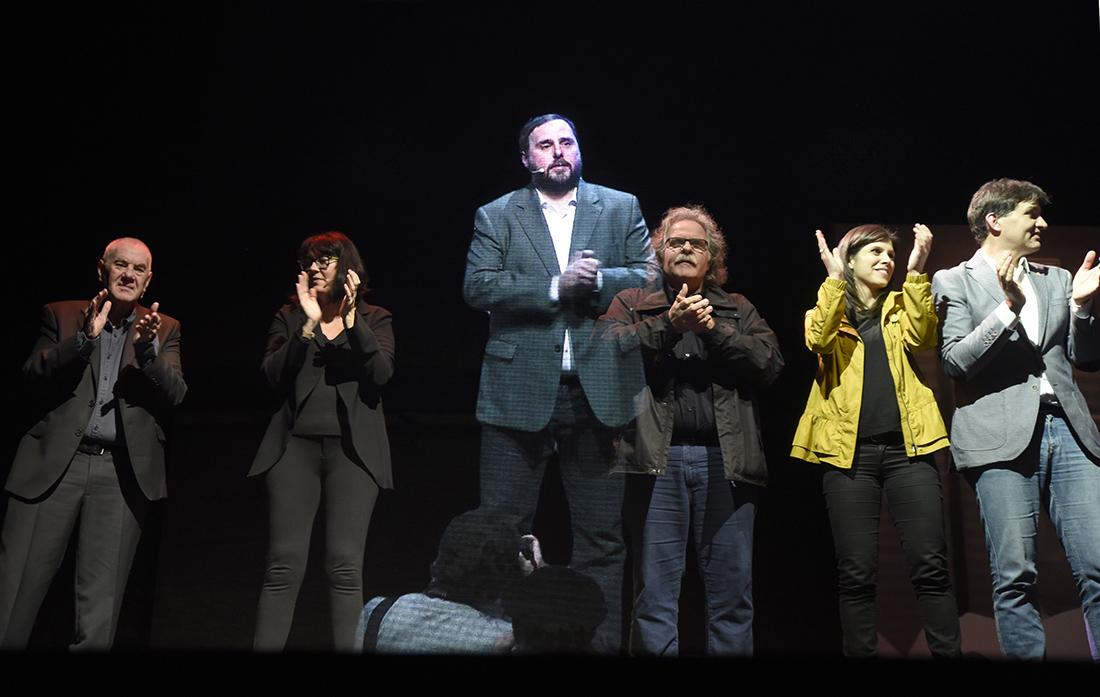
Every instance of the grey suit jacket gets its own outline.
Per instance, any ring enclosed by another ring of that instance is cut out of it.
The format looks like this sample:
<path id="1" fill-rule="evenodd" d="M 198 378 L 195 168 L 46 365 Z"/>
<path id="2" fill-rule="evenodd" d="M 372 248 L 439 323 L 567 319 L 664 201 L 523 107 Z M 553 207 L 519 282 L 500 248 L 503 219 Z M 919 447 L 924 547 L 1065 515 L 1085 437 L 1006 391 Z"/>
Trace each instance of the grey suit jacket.
<path id="1" fill-rule="evenodd" d="M 477 414 L 481 422 L 524 431 L 539 431 L 549 423 L 560 380 L 564 334 L 569 329 L 577 372 L 586 392 L 593 381 L 593 367 L 585 355 L 594 323 L 621 290 L 644 285 L 652 255 L 648 231 L 637 200 L 633 195 L 583 182 L 579 184 L 570 253 L 590 249 L 601 263 L 602 285 L 598 292 L 580 302 L 551 301 L 549 284 L 561 271 L 535 189 L 530 185 L 500 198 L 477 211 L 464 282 L 464 297 L 472 308 L 490 312 L 490 330 L 482 369 Z"/>
<path id="2" fill-rule="evenodd" d="M 88 303 L 83 300 L 49 304 L 43 309 L 40 336 L 23 369 L 31 394 L 31 400 L 42 415 L 21 440 L 6 485 L 6 490 L 22 499 L 33 500 L 45 494 L 64 474 L 80 443 L 95 402 L 97 373 L 99 369 L 99 346 L 86 361 L 77 351 L 77 335 L 82 329 Z M 127 446 L 128 458 L 144 495 L 152 501 L 166 496 L 164 457 L 164 432 L 159 420 L 168 409 L 180 403 L 186 391 L 180 363 L 180 324 L 162 313 L 158 332 L 159 350 L 155 358 L 142 367 L 137 364 L 133 345 L 134 321 L 126 341 L 114 390 L 120 422 L 120 434 Z M 139 305 L 136 309 L 138 320 L 150 311 Z"/>
<path id="3" fill-rule="evenodd" d="M 951 426 L 951 448 L 957 468 L 976 467 L 1016 459 L 1030 443 L 1038 420 L 1040 379 L 1044 370 L 1079 442 L 1096 458 L 1100 458 L 1100 434 L 1073 376 L 1071 365 L 1095 371 L 1100 365 L 1100 322 L 1094 317 L 1077 319 L 1069 309 L 1073 278 L 1065 269 L 1032 264 L 1030 278 L 1038 300 L 1040 336 L 1028 338 L 1022 325 L 1007 330 L 993 311 L 1006 299 L 995 272 L 979 251 L 967 262 L 935 274 L 932 289 L 941 318 L 941 357 L 945 372 L 956 381 L 956 407 Z"/>

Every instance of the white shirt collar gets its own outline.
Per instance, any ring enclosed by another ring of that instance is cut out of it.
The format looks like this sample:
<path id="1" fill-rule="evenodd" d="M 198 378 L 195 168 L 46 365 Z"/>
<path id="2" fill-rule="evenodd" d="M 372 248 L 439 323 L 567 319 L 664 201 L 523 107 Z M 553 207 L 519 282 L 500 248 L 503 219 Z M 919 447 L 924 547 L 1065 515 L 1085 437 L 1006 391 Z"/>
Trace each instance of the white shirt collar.
<path id="1" fill-rule="evenodd" d="M 1031 272 L 1026 255 L 1019 258 L 1016 274 L 1013 275 L 1018 279 Z M 984 250 L 980 250 L 982 256 L 992 269 L 996 272 L 998 265 L 998 261 L 987 254 Z"/>
<path id="2" fill-rule="evenodd" d="M 535 190 L 538 196 L 540 202 L 540 206 L 544 209 L 549 208 L 556 211 L 558 210 L 554 202 L 550 199 L 540 190 L 537 187 Z M 574 187 L 569 195 L 567 206 L 576 206 L 577 202 L 576 197 L 578 188 Z"/>

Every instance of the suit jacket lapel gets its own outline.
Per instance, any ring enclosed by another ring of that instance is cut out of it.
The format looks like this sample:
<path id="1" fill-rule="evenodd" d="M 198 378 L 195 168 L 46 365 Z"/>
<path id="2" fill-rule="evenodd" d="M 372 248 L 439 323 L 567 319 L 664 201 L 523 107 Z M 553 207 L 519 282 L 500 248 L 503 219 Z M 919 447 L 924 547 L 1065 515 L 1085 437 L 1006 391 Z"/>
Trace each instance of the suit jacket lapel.
<path id="1" fill-rule="evenodd" d="M 578 252 L 591 248 L 590 242 L 603 211 L 603 204 L 597 192 L 585 182 L 581 181 L 578 185 L 577 198 L 577 206 L 571 238 L 569 259 L 573 259 Z"/>
<path id="2" fill-rule="evenodd" d="M 971 275 L 981 288 L 988 293 L 995 306 L 1000 304 L 1005 298 L 1004 291 L 993 268 L 986 259 L 980 250 L 968 261 L 966 266 Z M 978 313 L 989 314 L 985 310 L 981 309 Z"/>
<path id="3" fill-rule="evenodd" d="M 294 407 L 296 417 L 301 410 L 302 406 L 319 384 L 325 373 L 324 367 L 317 365 L 316 357 L 312 354 L 316 346 L 323 347 L 326 341 L 321 332 L 320 335 L 311 340 L 306 348 L 306 356 L 303 364 L 296 378 L 295 393 L 295 402 Z"/>
<path id="4" fill-rule="evenodd" d="M 137 324 L 145 315 L 149 314 L 149 310 L 139 305 L 135 307 L 136 313 L 134 320 L 128 330 L 122 352 L 121 361 L 119 365 L 119 373 L 121 373 L 124 367 L 129 365 L 135 360 L 134 339 Z"/>
<path id="5" fill-rule="evenodd" d="M 520 193 L 512 197 L 511 201 L 514 207 L 514 215 L 550 276 L 560 275 L 561 271 L 547 224 L 542 212 L 538 196 L 532 184 Z"/>
<path id="6" fill-rule="evenodd" d="M 88 360 L 91 371 L 91 383 L 93 391 L 93 398 L 98 385 L 100 362 L 100 342 L 96 342 L 95 346 Z M 86 309 L 81 311 L 79 322 L 77 329 L 78 332 L 84 328 L 88 313 Z"/>

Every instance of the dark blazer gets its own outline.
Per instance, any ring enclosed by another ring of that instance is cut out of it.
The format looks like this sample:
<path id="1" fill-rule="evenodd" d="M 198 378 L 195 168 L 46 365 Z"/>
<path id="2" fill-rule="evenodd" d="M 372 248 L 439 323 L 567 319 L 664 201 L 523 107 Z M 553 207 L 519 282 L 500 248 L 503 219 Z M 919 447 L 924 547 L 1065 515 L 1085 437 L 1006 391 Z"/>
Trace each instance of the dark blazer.
<path id="1" fill-rule="evenodd" d="M 99 346 L 86 361 L 77 352 L 77 334 L 82 330 L 88 305 L 86 301 L 52 303 L 43 308 L 40 336 L 23 369 L 33 402 L 40 405 L 42 417 L 21 439 L 5 489 L 21 499 L 31 500 L 41 497 L 62 477 L 79 445 L 95 404 L 97 375 L 99 368 Z M 181 402 L 186 392 L 180 361 L 180 324 L 175 320 L 161 313 L 158 356 L 143 367 L 138 366 L 134 352 L 133 337 L 137 322 L 132 324 L 124 347 L 117 380 L 114 387 L 121 427 L 120 434 L 127 447 L 128 457 L 139 485 L 149 501 L 166 497 L 162 418 L 167 410 Z M 137 306 L 137 320 L 149 313 L 147 308 Z"/>
<path id="2" fill-rule="evenodd" d="M 1100 458 L 1100 434 L 1073 376 L 1071 365 L 1093 370 L 1100 366 L 1100 323 L 1094 315 L 1086 319 L 1076 318 L 1070 310 L 1072 276 L 1064 269 L 1031 263 L 1029 276 L 1038 300 L 1040 336 L 1028 339 L 1021 323 L 1010 331 L 993 312 L 1006 299 L 995 272 L 979 251 L 967 262 L 935 274 L 932 289 L 941 318 L 941 357 L 945 372 L 956 381 L 956 407 L 951 426 L 952 453 L 958 469 L 1014 460 L 1030 444 L 1037 422 L 1040 402 L 1040 376 L 1045 372 L 1076 436 L 1093 457 Z"/>
<path id="3" fill-rule="evenodd" d="M 648 232 L 637 199 L 632 195 L 581 181 L 579 185 L 569 257 L 580 250 L 591 250 L 601 263 L 602 285 L 598 292 L 579 302 L 551 301 L 550 292 L 551 279 L 562 272 L 533 184 L 495 200 L 477 211 L 473 238 L 469 249 L 464 286 L 465 299 L 472 308 L 490 312 L 490 328 L 481 375 L 477 414 L 481 422 L 524 431 L 539 431 L 548 424 L 559 386 L 565 330 L 569 329 L 577 372 L 587 394 L 593 388 L 594 368 L 586 358 L 587 346 L 595 322 L 621 290 L 644 285 L 652 255 Z"/>
<path id="4" fill-rule="evenodd" d="M 392 488 L 392 472 L 389 448 L 382 409 L 380 389 L 392 377 L 394 366 L 394 343 L 391 314 L 384 309 L 358 301 L 356 322 L 350 330 L 345 330 L 349 342 L 350 360 L 327 370 L 313 359 L 326 340 L 318 327 L 316 337 L 310 341 L 302 340 L 299 331 L 306 317 L 298 306 L 286 305 L 276 314 L 270 329 L 262 371 L 281 402 L 279 410 L 274 414 L 249 472 L 249 476 L 261 474 L 276 464 L 285 451 L 298 411 L 322 378 L 334 383 L 346 413 L 348 434 L 361 464 L 381 488 Z"/>

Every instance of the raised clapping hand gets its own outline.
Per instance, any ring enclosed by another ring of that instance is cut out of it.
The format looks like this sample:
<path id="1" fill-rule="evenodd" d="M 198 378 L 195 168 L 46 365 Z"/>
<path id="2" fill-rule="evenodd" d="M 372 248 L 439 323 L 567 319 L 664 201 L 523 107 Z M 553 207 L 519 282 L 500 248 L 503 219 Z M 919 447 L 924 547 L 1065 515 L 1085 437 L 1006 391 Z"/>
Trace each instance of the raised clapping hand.
<path id="1" fill-rule="evenodd" d="M 1018 267 L 1018 258 L 1009 251 L 1005 251 L 997 262 L 996 267 L 997 276 L 1001 286 L 1004 291 L 1009 309 L 1018 315 L 1021 311 L 1026 301 L 1022 290 L 1015 279 L 1015 274 Z"/>
<path id="2" fill-rule="evenodd" d="M 344 286 L 345 296 L 342 301 L 340 313 L 344 320 L 344 325 L 348 328 L 354 326 L 356 314 L 356 307 L 358 295 L 358 288 L 361 282 L 359 277 L 354 270 L 348 269 Z"/>
<path id="3" fill-rule="evenodd" d="M 815 235 L 820 256 L 825 267 L 829 278 L 836 280 L 842 280 L 844 276 L 844 264 L 838 248 L 829 249 L 821 230 L 816 230 Z"/>
<path id="4" fill-rule="evenodd" d="M 149 342 L 155 338 L 159 329 L 161 323 L 161 319 L 158 313 L 159 306 L 159 302 L 155 302 L 151 305 L 149 313 L 144 316 L 137 322 L 134 337 L 134 343 L 139 344 Z"/>
<path id="5" fill-rule="evenodd" d="M 1086 304 L 1089 300 L 1093 300 L 1093 313 L 1097 313 L 1097 295 L 1100 284 L 1100 264 L 1095 251 L 1091 250 L 1086 253 L 1082 265 L 1075 274 L 1073 280 L 1072 299 L 1079 306 Z"/>
<path id="6" fill-rule="evenodd" d="M 302 329 L 304 333 L 312 332 L 320 322 L 322 313 L 317 297 L 316 290 L 311 285 L 309 272 L 303 271 L 298 274 L 296 289 L 299 305 L 307 317 Z"/>
<path id="7" fill-rule="evenodd" d="M 111 301 L 106 299 L 108 294 L 107 289 L 103 289 L 91 300 L 85 314 L 85 320 L 83 329 L 85 336 L 89 339 L 96 339 L 102 331 L 106 324 L 111 307 Z"/>
<path id="8" fill-rule="evenodd" d="M 598 259 L 593 256 L 593 252 L 587 250 L 575 253 L 569 265 L 559 278 L 558 287 L 559 297 L 571 297 L 596 290 L 598 274 L 601 265 Z"/>
<path id="9" fill-rule="evenodd" d="M 525 535 L 521 537 L 521 551 L 518 557 L 522 573 L 526 576 L 541 567 L 545 566 L 538 539 L 533 535 Z M 523 554 L 525 550 L 528 554 Z"/>
<path id="10" fill-rule="evenodd" d="M 929 228 L 922 224 L 918 223 L 913 226 L 913 231 L 915 235 L 914 247 L 909 258 L 907 270 L 911 274 L 920 274 L 924 272 L 924 267 L 930 252 L 932 244 L 933 236 Z"/>
<path id="11" fill-rule="evenodd" d="M 713 309 L 707 299 L 703 298 L 700 294 L 688 295 L 688 285 L 684 283 L 668 313 L 669 319 L 676 331 L 682 334 L 690 332 L 701 334 L 713 328 L 715 324 L 712 314 Z"/>

